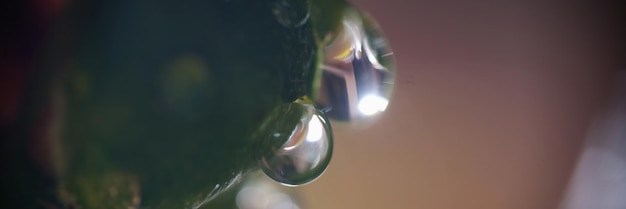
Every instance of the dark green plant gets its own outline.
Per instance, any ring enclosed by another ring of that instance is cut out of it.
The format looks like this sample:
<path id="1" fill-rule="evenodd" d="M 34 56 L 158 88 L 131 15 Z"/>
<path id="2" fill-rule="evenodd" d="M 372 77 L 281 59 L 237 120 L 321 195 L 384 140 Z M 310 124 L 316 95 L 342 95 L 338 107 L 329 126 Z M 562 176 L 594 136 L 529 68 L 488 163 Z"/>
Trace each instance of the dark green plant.
<path id="1" fill-rule="evenodd" d="M 43 48 L 36 58 L 28 77 L 21 112 L 3 147 L 3 204 L 15 208 L 148 208 L 152 209 L 197 208 L 238 182 L 244 176 L 260 167 L 286 185 L 307 183 L 321 174 L 328 164 L 332 151 L 332 132 L 325 114 L 343 108 L 336 105 L 345 94 L 324 71 L 328 57 L 327 48 L 348 33 L 342 24 L 353 9 L 344 1 L 318 0 L 187 0 L 180 1 L 152 0 L 127 1 L 116 0 L 71 1 L 52 25 Z M 372 46 L 375 55 L 390 73 L 370 78 L 387 85 L 392 81 L 393 63 L 386 63 L 381 46 Z M 320 158 L 303 168 L 292 155 L 310 154 L 323 151 Z M 308 140 L 309 128 L 317 120 L 324 133 L 320 141 Z M 355 61 L 340 60 L 347 63 L 361 61 L 353 67 L 381 70 L 367 60 L 363 61 L 356 55 Z M 365 17 L 361 27 L 366 35 L 377 29 Z M 305 146 L 307 142 L 315 143 L 292 154 L 286 146 Z M 392 89 L 380 86 L 382 96 L 387 99 Z M 352 50 L 357 54 L 362 52 L 345 46 L 341 51 Z M 357 76 L 357 88 L 362 89 L 363 84 Z M 287 178 L 297 178 L 292 181 L 283 181 Z M 332 88 L 322 88 L 330 83 Z M 359 92 L 358 98 L 366 97 Z"/>

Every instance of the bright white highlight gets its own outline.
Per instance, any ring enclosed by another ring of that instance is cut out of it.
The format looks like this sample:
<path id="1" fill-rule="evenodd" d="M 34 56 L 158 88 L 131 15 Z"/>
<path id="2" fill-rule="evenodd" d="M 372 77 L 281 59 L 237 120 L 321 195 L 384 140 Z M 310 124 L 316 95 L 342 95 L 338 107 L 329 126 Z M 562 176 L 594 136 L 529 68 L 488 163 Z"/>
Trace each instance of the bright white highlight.
<path id="1" fill-rule="evenodd" d="M 308 132 L 306 138 L 307 142 L 314 142 L 318 141 L 322 138 L 324 130 L 324 128 L 318 116 L 313 116 L 310 120 L 308 124 Z"/>
<path id="2" fill-rule="evenodd" d="M 358 105 L 358 108 L 361 113 L 365 115 L 372 115 L 385 110 L 388 104 L 388 100 L 382 97 L 375 95 L 368 95 L 361 99 Z"/>

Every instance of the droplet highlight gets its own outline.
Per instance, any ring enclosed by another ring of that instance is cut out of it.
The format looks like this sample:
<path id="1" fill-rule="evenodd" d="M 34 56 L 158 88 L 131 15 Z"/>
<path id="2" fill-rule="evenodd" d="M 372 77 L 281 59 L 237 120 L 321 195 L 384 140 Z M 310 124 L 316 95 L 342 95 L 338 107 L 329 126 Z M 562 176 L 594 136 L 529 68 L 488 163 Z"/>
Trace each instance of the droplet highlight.
<path id="1" fill-rule="evenodd" d="M 275 144 L 270 153 L 261 154 L 259 161 L 260 167 L 266 175 L 277 182 L 287 186 L 297 186 L 309 183 L 320 177 L 329 164 L 332 154 L 333 143 L 332 136 L 332 131 L 326 118 L 311 104 L 307 104 L 295 102 L 284 106 L 285 111 L 283 117 L 279 117 L 277 122 L 272 124 L 282 126 L 282 127 L 274 129 L 273 133 L 267 133 L 273 142 L 284 142 Z"/>
<path id="2" fill-rule="evenodd" d="M 304 25 L 309 19 L 310 15 L 307 0 L 274 0 L 272 7 L 272 12 L 278 22 L 282 25 L 288 27 L 298 27 Z"/>
<path id="3" fill-rule="evenodd" d="M 368 15 L 353 7 L 348 7 L 343 14 L 340 26 L 334 31 L 328 33 L 324 39 L 325 46 L 323 50 L 323 63 L 321 67 L 321 74 L 317 82 L 319 87 L 314 92 L 313 99 L 320 108 L 325 110 L 328 117 L 335 120 L 353 122 L 373 118 L 386 110 L 395 84 L 395 64 L 393 52 L 379 25 Z"/>

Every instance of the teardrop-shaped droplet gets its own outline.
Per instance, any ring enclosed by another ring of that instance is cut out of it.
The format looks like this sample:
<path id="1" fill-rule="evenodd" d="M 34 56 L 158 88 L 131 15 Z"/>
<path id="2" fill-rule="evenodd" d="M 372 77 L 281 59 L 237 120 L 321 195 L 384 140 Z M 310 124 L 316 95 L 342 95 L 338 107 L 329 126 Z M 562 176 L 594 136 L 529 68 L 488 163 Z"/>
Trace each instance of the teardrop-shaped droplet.
<path id="1" fill-rule="evenodd" d="M 306 0 L 274 0 L 272 7 L 272 12 L 279 23 L 284 26 L 289 27 L 298 27 L 303 25 L 309 20 L 310 12 L 309 14 L 308 4 Z"/>
<path id="2" fill-rule="evenodd" d="M 347 8 L 343 13 L 339 27 L 326 35 L 325 42 L 326 46 L 323 50 L 323 63 L 321 67 L 321 77 L 314 98 L 315 102 L 323 109 L 327 110 L 326 115 L 332 119 L 344 121 L 357 121 L 375 116 L 386 110 L 395 83 L 395 65 L 393 53 L 388 42 L 379 26 L 371 17 L 355 8 Z"/>
<path id="3" fill-rule="evenodd" d="M 330 125 L 325 118 L 313 105 L 295 102 L 285 106 L 286 110 L 283 116 L 277 119 L 281 121 L 272 123 L 282 127 L 273 129 L 274 131 L 267 133 L 271 139 L 270 141 L 279 142 L 284 142 L 276 145 L 272 148 L 273 152 L 261 154 L 259 161 L 260 166 L 265 174 L 272 179 L 284 185 L 291 186 L 296 186 L 308 183 L 318 178 L 324 172 L 330 161 L 332 154 L 333 143 Z"/>

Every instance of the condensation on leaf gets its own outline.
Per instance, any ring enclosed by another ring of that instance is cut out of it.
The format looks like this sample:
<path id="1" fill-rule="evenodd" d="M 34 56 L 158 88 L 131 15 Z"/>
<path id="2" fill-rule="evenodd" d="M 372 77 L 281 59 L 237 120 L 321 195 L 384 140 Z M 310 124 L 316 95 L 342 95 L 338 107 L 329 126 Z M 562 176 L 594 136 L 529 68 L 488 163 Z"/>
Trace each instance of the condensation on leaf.
<path id="1" fill-rule="evenodd" d="M 272 152 L 259 156 L 259 163 L 264 173 L 272 179 L 284 185 L 291 186 L 296 186 L 308 183 L 318 178 L 325 170 L 331 159 L 333 146 L 332 131 L 326 118 L 311 104 L 306 104 L 295 102 L 284 106 L 285 112 L 284 117 L 277 118 L 278 122 L 276 124 L 281 127 L 272 131 L 266 132 L 271 141 L 284 142 L 275 144 L 272 148 Z"/>

